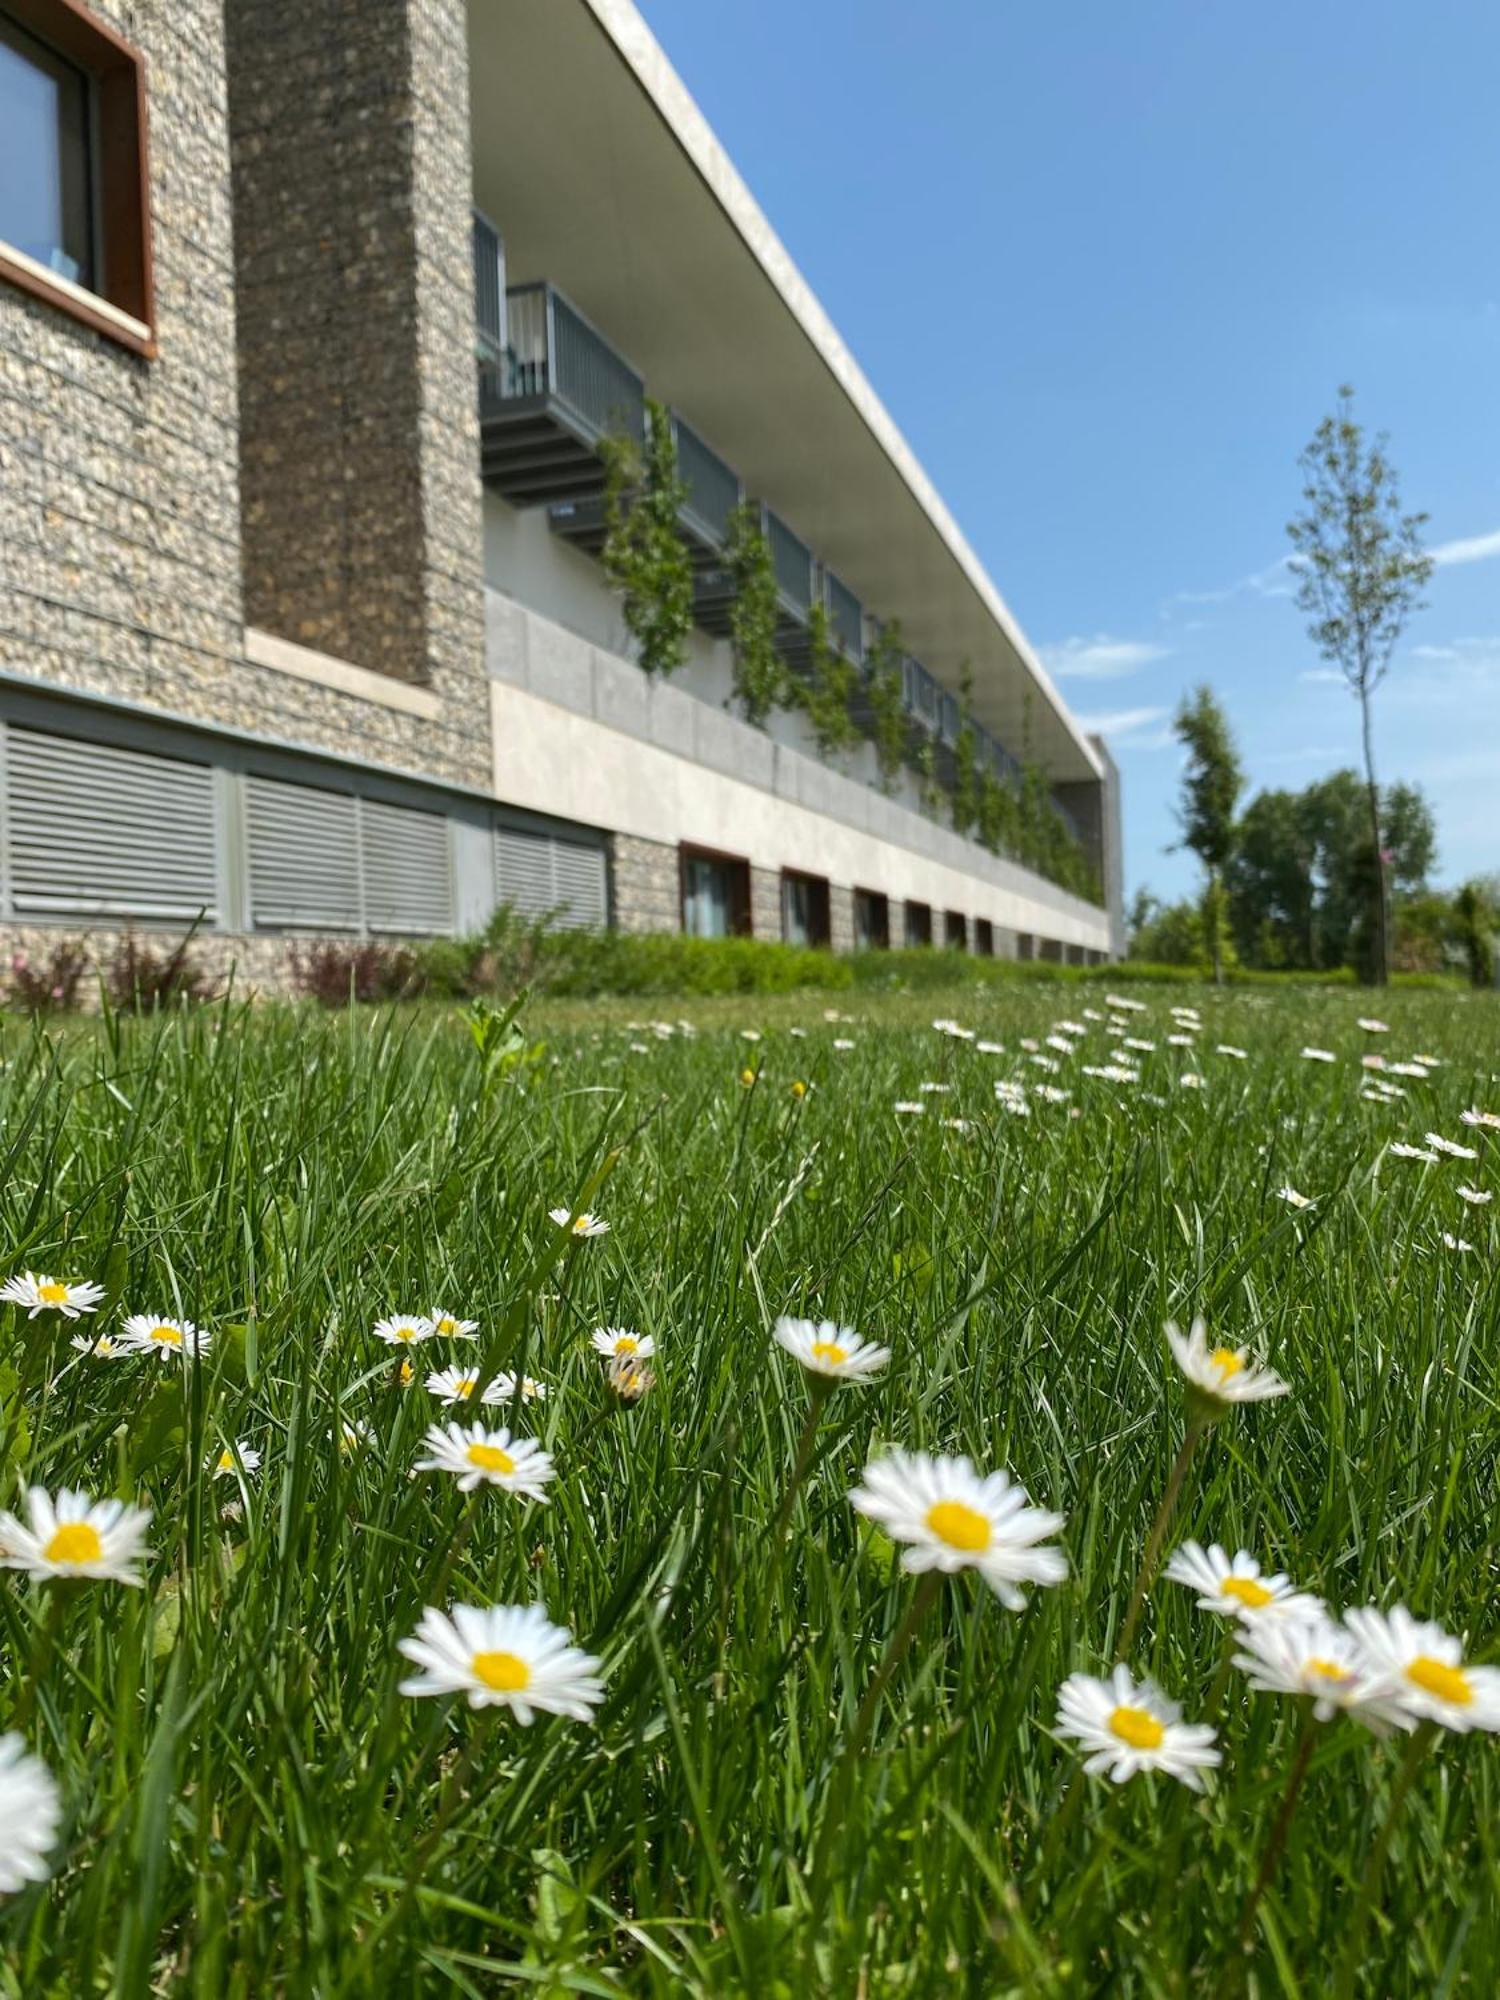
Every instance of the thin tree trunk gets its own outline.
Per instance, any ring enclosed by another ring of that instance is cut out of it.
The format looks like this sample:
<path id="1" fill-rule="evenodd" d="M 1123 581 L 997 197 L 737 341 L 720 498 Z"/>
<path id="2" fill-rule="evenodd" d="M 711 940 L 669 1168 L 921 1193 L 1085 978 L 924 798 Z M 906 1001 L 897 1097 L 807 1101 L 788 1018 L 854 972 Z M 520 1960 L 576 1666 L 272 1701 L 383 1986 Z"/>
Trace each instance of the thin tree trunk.
<path id="1" fill-rule="evenodd" d="M 1380 821 L 1379 797 L 1374 765 L 1371 715 L 1368 689 L 1361 684 L 1362 737 L 1375 872 L 1375 915 L 1373 983 L 1380 986 L 1388 985 L 1390 970 L 1386 869 Z"/>

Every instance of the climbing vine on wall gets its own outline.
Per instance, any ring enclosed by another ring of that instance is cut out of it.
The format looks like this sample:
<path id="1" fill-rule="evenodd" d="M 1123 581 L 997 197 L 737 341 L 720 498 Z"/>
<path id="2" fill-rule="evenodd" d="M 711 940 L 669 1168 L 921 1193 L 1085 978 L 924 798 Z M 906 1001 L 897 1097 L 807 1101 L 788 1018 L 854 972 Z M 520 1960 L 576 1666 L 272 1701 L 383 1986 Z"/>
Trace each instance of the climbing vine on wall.
<path id="1" fill-rule="evenodd" d="M 678 523 L 687 492 L 679 474 L 675 437 L 668 411 L 648 400 L 644 450 L 630 438 L 610 437 L 602 445 L 605 467 L 605 538 L 601 558 L 608 580 L 620 596 L 625 624 L 635 645 L 637 662 L 648 675 L 667 677 L 685 662 L 693 618 L 693 566 Z"/>
<path id="2" fill-rule="evenodd" d="M 774 708 L 788 704 L 787 674 L 777 649 L 778 595 L 772 554 L 756 508 L 746 502 L 732 516 L 727 553 L 734 589 L 730 635 L 733 665 L 733 691 L 745 720 L 762 728 Z"/>

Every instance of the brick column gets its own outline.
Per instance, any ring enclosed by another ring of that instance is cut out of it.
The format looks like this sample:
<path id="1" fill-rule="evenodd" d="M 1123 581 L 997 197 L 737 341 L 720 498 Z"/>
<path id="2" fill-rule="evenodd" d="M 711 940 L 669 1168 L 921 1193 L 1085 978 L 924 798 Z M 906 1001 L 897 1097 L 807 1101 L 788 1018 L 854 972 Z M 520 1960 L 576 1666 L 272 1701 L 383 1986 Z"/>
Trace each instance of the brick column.
<path id="1" fill-rule="evenodd" d="M 471 782 L 488 784 L 489 750 L 483 652 L 482 524 L 475 378 L 466 10 L 462 0 L 227 0 L 230 122 L 234 182 L 246 617 L 250 624 L 401 680 L 427 685 L 473 716 L 466 733 Z"/>
<path id="2" fill-rule="evenodd" d="M 617 833 L 611 839 L 613 923 L 620 931 L 637 933 L 676 932 L 681 928 L 681 894 L 679 854 L 675 846 Z"/>
<path id="3" fill-rule="evenodd" d="M 854 947 L 854 913 L 852 888 L 831 883 L 829 892 L 830 946 L 835 953 L 850 952 Z"/>
<path id="4" fill-rule="evenodd" d="M 751 934 L 758 939 L 780 941 L 782 936 L 781 881 L 779 871 L 751 865 Z"/>

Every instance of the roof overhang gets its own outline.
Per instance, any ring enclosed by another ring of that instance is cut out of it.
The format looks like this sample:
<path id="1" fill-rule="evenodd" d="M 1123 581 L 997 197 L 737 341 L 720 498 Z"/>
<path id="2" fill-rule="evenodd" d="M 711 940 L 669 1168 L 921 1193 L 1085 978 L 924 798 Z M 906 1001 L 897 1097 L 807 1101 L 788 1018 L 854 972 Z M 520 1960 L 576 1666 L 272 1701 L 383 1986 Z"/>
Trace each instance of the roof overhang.
<path id="1" fill-rule="evenodd" d="M 968 662 L 978 718 L 1017 755 L 1028 745 L 1057 783 L 1100 777 L 1101 759 L 1059 696 L 989 577 L 630 0 L 468 0 L 475 201 L 504 232 L 509 283 L 546 279 L 561 287 L 644 377 L 652 394 L 674 406 L 852 589 L 874 616 L 899 619 L 909 648 L 950 689 Z"/>

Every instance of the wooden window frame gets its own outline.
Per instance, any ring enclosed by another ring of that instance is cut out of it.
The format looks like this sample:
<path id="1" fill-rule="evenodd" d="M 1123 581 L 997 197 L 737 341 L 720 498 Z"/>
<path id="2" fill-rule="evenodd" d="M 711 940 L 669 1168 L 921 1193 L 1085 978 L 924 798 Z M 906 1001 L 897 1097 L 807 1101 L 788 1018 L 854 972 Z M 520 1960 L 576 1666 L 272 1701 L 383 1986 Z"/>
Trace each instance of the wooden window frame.
<path id="1" fill-rule="evenodd" d="M 726 865 L 734 870 L 735 891 L 732 907 L 732 927 L 727 935 L 748 937 L 753 935 L 751 863 L 749 857 L 695 843 L 681 843 L 679 847 L 679 930 L 687 935 L 686 923 L 689 861 L 696 859 Z"/>
<path id="2" fill-rule="evenodd" d="M 781 911 L 783 939 L 791 942 L 787 934 L 787 886 L 793 882 L 806 883 L 812 892 L 812 921 L 807 949 L 831 949 L 831 887 L 829 878 L 798 869 L 783 869 L 781 875 Z"/>
<path id="3" fill-rule="evenodd" d="M 0 13 L 58 53 L 88 76 L 96 126 L 95 175 L 96 226 L 107 292 L 99 293 L 69 281 L 0 239 L 0 279 L 41 300 L 139 357 L 152 360 L 157 353 L 150 209 L 146 67 L 143 54 L 77 0 L 0 0 Z"/>

